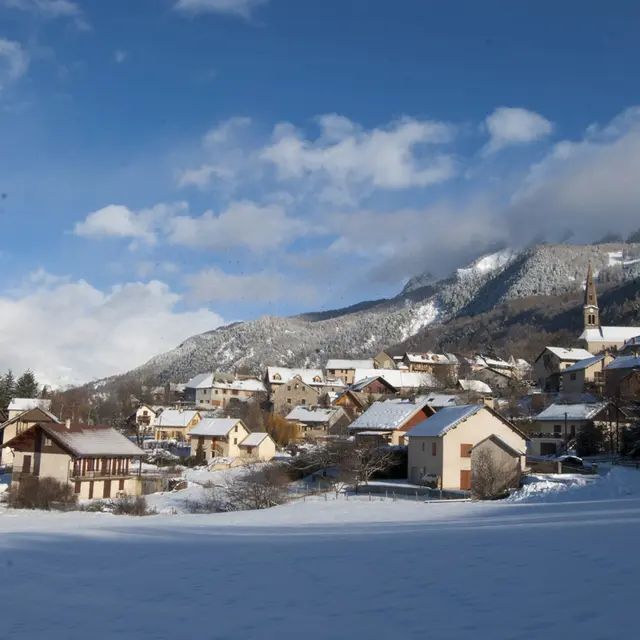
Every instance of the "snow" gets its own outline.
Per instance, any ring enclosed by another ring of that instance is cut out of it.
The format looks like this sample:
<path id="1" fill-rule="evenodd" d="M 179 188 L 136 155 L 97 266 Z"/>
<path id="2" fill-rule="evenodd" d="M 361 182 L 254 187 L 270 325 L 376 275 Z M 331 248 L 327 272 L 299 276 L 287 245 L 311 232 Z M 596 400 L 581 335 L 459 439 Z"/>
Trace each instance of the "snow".
<path id="1" fill-rule="evenodd" d="M 574 348 L 551 347 L 547 346 L 546 350 L 552 353 L 562 360 L 565 361 L 578 361 L 591 358 L 594 356 L 590 352 L 584 349 Z"/>
<path id="2" fill-rule="evenodd" d="M 424 436 L 442 436 L 461 422 L 467 419 L 484 408 L 484 405 L 463 405 L 465 406 L 446 407 L 442 408 L 433 415 L 416 425 L 405 434 L 407 437 Z"/>
<path id="3" fill-rule="evenodd" d="M 374 367 L 374 361 L 369 359 L 363 360 L 333 359 L 327 360 L 326 370 L 350 370 L 372 368 Z"/>
<path id="4" fill-rule="evenodd" d="M 354 375 L 354 383 L 358 383 L 366 379 L 381 377 L 392 386 L 398 389 L 412 389 L 427 388 L 433 386 L 435 381 L 431 375 L 427 373 L 415 372 L 410 372 L 397 369 L 356 369 Z"/>
<path id="5" fill-rule="evenodd" d="M 330 421 L 335 414 L 343 410 L 339 407 L 331 407 L 327 408 L 303 406 L 296 406 L 286 417 L 286 420 L 291 421 L 297 421 L 305 423 L 325 423 Z"/>
<path id="6" fill-rule="evenodd" d="M 623 343 L 635 337 L 640 335 L 640 327 L 601 326 L 600 328 L 585 329 L 578 339 L 592 343 L 596 343 L 600 342 L 607 343 L 614 343 L 618 342 Z"/>
<path id="7" fill-rule="evenodd" d="M 588 640 L 632 636 L 636 623 L 636 583 L 640 562 L 634 551 L 640 519 L 640 496 L 630 493 L 599 499 L 596 487 L 606 488 L 607 479 L 568 491 L 575 501 L 493 503 L 394 501 L 387 499 L 309 499 L 266 511 L 205 515 L 161 515 L 144 518 L 120 517 L 107 514 L 14 512 L 0 513 L 0 534 L 2 635 L 15 640 L 34 638 L 160 640 L 194 636 L 230 639 L 259 638 L 322 640 L 346 638 L 436 638 L 446 640 L 475 637 L 497 640 L 572 637 Z M 630 477 L 621 481 L 617 473 L 608 482 L 615 485 L 636 485 Z"/>
<path id="8" fill-rule="evenodd" d="M 565 413 L 567 420 L 589 420 L 606 408 L 608 403 L 604 402 L 598 402 L 596 403 L 554 403 L 541 412 L 535 419 L 539 421 L 556 421 L 565 419 Z"/>
<path id="9" fill-rule="evenodd" d="M 144 455 L 144 451 L 115 429 L 111 427 L 80 425 L 73 425 L 69 426 L 51 423 L 42 423 L 41 427 L 52 439 L 59 443 L 66 449 L 79 456 L 139 456 Z"/>
<path id="10" fill-rule="evenodd" d="M 24 412 L 36 408 L 40 408 L 46 410 L 50 410 L 52 401 L 50 399 L 30 398 L 13 398 L 10 402 L 7 408 L 9 412 L 16 411 Z"/>
<path id="11" fill-rule="evenodd" d="M 476 275 L 483 275 L 498 270 L 509 262 L 516 254 L 512 249 L 505 249 L 494 253 L 483 256 L 466 268 L 457 269 L 457 273 L 460 278 L 467 278 Z"/>
<path id="12" fill-rule="evenodd" d="M 606 370 L 613 369 L 633 369 L 640 368 L 640 357 L 633 355 L 628 356 L 622 356 L 615 359 L 609 364 L 605 368 Z"/>
<path id="13" fill-rule="evenodd" d="M 466 379 L 460 379 L 459 383 L 461 387 L 464 391 L 473 391 L 478 393 L 491 394 L 492 391 L 489 385 L 483 381 Z"/>
<path id="14" fill-rule="evenodd" d="M 622 251 L 618 251 L 614 252 L 608 252 L 608 267 L 619 266 L 630 266 L 639 263 L 640 259 L 631 259 L 625 260 L 624 256 Z"/>
<path id="15" fill-rule="evenodd" d="M 427 404 L 426 398 L 422 398 L 420 402 L 411 402 L 407 400 L 401 401 L 379 401 L 375 402 L 360 416 L 352 423 L 348 427 L 349 431 L 358 430 L 393 430 L 399 428 Z"/>
<path id="16" fill-rule="evenodd" d="M 415 306 L 412 311 L 412 317 L 408 326 L 404 333 L 404 340 L 414 335 L 419 331 L 435 322 L 439 314 L 439 310 L 435 302 L 431 300 L 423 304 Z"/>
<path id="17" fill-rule="evenodd" d="M 233 418 L 208 418 L 200 421 L 190 432 L 190 436 L 214 436 L 225 437 L 233 427 L 241 421 Z"/>
<path id="18" fill-rule="evenodd" d="M 154 421 L 153 426 L 158 427 L 187 427 L 197 414 L 198 411 L 175 409 L 165 409 Z"/>

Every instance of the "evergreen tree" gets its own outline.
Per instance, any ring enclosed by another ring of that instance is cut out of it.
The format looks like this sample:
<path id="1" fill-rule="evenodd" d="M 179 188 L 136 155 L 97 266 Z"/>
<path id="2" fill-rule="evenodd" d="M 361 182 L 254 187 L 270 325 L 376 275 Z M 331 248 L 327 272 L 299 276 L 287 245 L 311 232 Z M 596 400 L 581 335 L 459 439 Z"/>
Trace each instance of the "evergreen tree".
<path id="1" fill-rule="evenodd" d="M 0 378 L 0 409 L 6 410 L 10 402 L 16 395 L 16 385 L 14 376 L 12 370 L 8 370 L 6 374 Z"/>
<path id="2" fill-rule="evenodd" d="M 195 454 L 195 458 L 196 462 L 200 465 L 206 463 L 206 457 L 203 444 L 203 440 L 199 439 Z"/>
<path id="3" fill-rule="evenodd" d="M 39 387 L 34 374 L 31 370 L 28 370 L 19 377 L 15 386 L 15 397 L 24 398 L 34 398 L 38 397 Z"/>

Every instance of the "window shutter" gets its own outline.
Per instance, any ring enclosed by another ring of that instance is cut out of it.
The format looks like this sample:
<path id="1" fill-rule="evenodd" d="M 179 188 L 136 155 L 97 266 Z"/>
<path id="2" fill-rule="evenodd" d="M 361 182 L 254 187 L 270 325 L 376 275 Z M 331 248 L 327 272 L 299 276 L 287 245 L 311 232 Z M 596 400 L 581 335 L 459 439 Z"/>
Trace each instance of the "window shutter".
<path id="1" fill-rule="evenodd" d="M 461 444 L 460 447 L 460 456 L 463 458 L 467 458 L 471 457 L 471 451 L 470 451 L 473 445 L 469 444 Z"/>

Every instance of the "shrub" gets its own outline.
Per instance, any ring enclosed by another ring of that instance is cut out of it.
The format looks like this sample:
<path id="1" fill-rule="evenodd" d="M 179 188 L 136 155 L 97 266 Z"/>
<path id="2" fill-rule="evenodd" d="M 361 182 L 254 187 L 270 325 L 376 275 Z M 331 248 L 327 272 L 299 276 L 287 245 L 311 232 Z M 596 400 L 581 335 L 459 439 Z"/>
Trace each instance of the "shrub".
<path id="1" fill-rule="evenodd" d="M 149 508 L 144 496 L 126 496 L 114 500 L 112 513 L 115 515 L 121 515 L 142 516 L 153 515 L 157 513 L 155 509 Z"/>
<path id="2" fill-rule="evenodd" d="M 31 476 L 25 476 L 20 480 L 19 484 L 11 486 L 8 492 L 7 501 L 9 507 L 27 509 L 60 510 L 70 510 L 75 508 L 77 504 L 77 499 L 70 484 L 50 478 L 39 478 Z"/>

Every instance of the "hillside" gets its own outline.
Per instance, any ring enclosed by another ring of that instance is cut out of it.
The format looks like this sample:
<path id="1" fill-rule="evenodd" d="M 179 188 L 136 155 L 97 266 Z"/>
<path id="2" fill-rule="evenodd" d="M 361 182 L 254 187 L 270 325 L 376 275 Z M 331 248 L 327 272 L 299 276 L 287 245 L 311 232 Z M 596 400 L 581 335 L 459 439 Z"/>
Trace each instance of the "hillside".
<path id="1" fill-rule="evenodd" d="M 640 276 L 640 244 L 605 244 L 601 245 L 541 245 L 519 252 L 502 249 L 458 270 L 446 279 L 433 283 L 428 275 L 415 277 L 396 298 L 360 303 L 344 309 L 306 314 L 286 318 L 267 316 L 248 322 L 240 322 L 189 338 L 175 349 L 155 357 L 127 375 L 137 378 L 154 378 L 171 381 L 183 381 L 198 373 L 209 370 L 232 371 L 240 368 L 257 372 L 267 364 L 287 366 L 316 366 L 335 356 L 364 357 L 384 348 L 443 348 L 454 350 L 482 348 L 490 343 L 497 347 L 510 344 L 513 350 L 529 357 L 534 349 L 526 346 L 537 339 L 550 340 L 540 329 L 564 341 L 575 338 L 581 324 L 580 297 L 588 264 L 592 263 L 602 291 L 609 290 L 621 306 L 634 297 L 637 287 L 633 281 Z M 632 283 L 617 294 L 613 291 L 626 283 Z M 624 317 L 615 317 L 614 322 L 625 324 Z M 540 334 L 532 338 L 532 327 Z"/>

